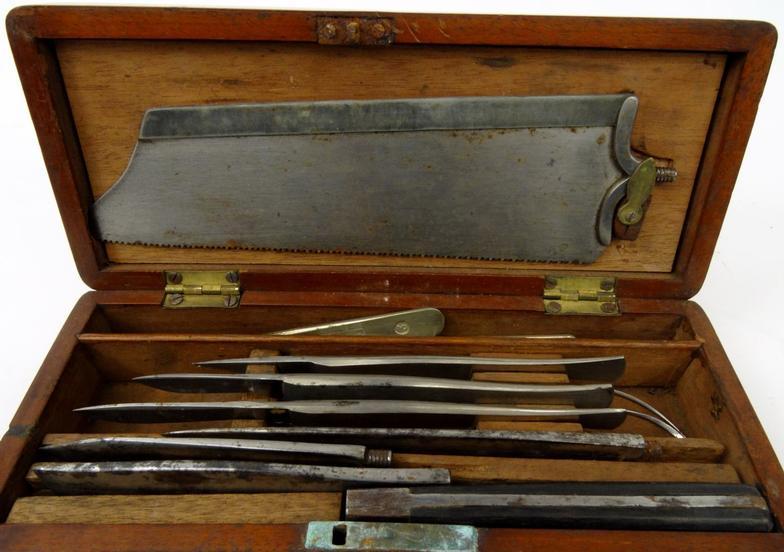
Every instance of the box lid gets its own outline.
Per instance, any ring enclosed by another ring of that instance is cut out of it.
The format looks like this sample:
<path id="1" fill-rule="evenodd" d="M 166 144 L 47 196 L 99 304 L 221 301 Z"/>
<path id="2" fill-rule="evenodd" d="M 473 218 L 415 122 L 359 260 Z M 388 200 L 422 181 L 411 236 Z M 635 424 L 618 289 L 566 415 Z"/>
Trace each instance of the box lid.
<path id="1" fill-rule="evenodd" d="M 11 11 L 7 20 L 9 38 L 71 247 L 83 280 L 94 289 L 162 289 L 164 271 L 175 269 L 238 269 L 245 290 L 385 292 L 516 295 L 542 295 L 547 274 L 573 274 L 616 277 L 616 293 L 623 298 L 688 298 L 698 291 L 705 277 L 749 135 L 775 46 L 776 30 L 768 23 L 735 21 L 400 14 L 334 14 L 240 10 L 70 7 L 25 7 Z M 124 172 L 133 151 L 145 111 L 158 107 L 300 101 L 488 97 L 572 96 L 576 95 L 634 95 L 640 104 L 630 141 L 633 152 L 679 170 L 677 182 L 656 186 L 638 235 L 632 240 L 620 229 L 598 259 L 588 264 L 235 249 L 181 248 L 105 243 L 98 239 L 90 218 L 90 208 Z"/>

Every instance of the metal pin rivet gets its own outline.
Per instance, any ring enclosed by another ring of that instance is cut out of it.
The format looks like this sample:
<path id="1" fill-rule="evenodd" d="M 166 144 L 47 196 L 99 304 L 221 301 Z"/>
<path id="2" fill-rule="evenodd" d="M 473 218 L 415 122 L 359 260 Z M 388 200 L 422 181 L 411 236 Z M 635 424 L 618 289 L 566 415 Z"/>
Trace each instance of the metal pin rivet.
<path id="1" fill-rule="evenodd" d="M 607 291 L 611 290 L 614 286 L 614 282 L 612 280 L 606 279 L 608 280 L 602 280 L 601 285 L 600 284 L 601 289 Z"/>
<path id="2" fill-rule="evenodd" d="M 182 281 L 182 274 L 178 272 L 173 272 L 175 273 L 168 273 L 168 278 L 170 283 L 177 284 L 181 283 Z"/>
<path id="3" fill-rule="evenodd" d="M 547 303 L 545 307 L 546 312 L 551 313 L 557 313 L 561 311 L 561 304 L 557 302 L 553 301 L 548 303 Z"/>
<path id="4" fill-rule="evenodd" d="M 173 305 L 178 305 L 184 302 L 184 295 L 182 294 L 174 294 L 170 296 L 170 303 Z"/>
<path id="5" fill-rule="evenodd" d="M 239 280 L 239 275 L 237 271 L 231 271 L 226 274 L 226 280 L 231 283 L 237 283 Z"/>
<path id="6" fill-rule="evenodd" d="M 384 37 L 386 33 L 386 29 L 384 25 L 380 23 L 375 23 L 377 24 L 372 25 L 370 31 L 372 36 L 377 39 L 380 39 Z"/>
<path id="7" fill-rule="evenodd" d="M 330 38 L 334 38 L 337 34 L 337 29 L 335 25 L 331 23 L 326 23 L 328 24 L 325 24 L 322 31 L 325 37 Z"/>
<path id="8" fill-rule="evenodd" d="M 606 303 L 602 303 L 600 309 L 601 307 L 602 312 L 609 313 L 617 312 L 616 311 L 616 305 L 613 303 L 608 303 L 610 302 Z"/>
<path id="9" fill-rule="evenodd" d="M 394 333 L 398 335 L 407 335 L 410 331 L 410 325 L 407 323 L 402 321 L 397 323 L 394 327 Z"/>
<path id="10" fill-rule="evenodd" d="M 545 289 L 552 289 L 556 287 L 557 285 L 557 281 L 555 278 L 548 276 L 549 277 L 545 277 Z"/>
<path id="11" fill-rule="evenodd" d="M 224 299 L 224 303 L 225 307 L 230 308 L 235 307 L 238 305 L 239 301 L 239 297 L 235 295 L 229 295 L 231 296 L 226 296 Z"/>

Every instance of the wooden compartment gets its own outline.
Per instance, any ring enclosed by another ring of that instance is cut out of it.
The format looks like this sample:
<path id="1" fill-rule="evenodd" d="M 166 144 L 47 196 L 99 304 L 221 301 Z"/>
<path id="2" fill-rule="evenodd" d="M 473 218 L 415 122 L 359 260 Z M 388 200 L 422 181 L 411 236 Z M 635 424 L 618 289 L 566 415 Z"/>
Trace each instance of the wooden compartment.
<path id="1" fill-rule="evenodd" d="M 539 354 L 544 355 L 627 354 L 628 368 L 619 386 L 653 404 L 682 428 L 691 441 L 710 438 L 724 446 L 711 461 L 690 461 L 681 448 L 673 458 L 641 462 L 463 457 L 398 454 L 397 466 L 447 465 L 458 482 L 575 480 L 744 482 L 766 490 L 769 480 L 780 476 L 777 465 L 764 463 L 769 450 L 749 448 L 750 439 L 765 439 L 756 421 L 743 418 L 752 408 L 733 380 L 734 376 L 706 319 L 694 303 L 672 302 L 666 308 L 648 301 L 638 301 L 629 313 L 635 336 L 657 336 L 657 340 L 616 336 L 610 339 L 580 338 L 546 342 L 488 335 L 423 338 L 359 338 L 223 333 L 204 324 L 201 333 L 162 332 L 157 319 L 148 324 L 141 319 L 144 312 L 158 307 L 145 301 L 129 301 L 126 293 L 94 292 L 84 297 L 69 320 L 66 337 L 61 337 L 53 352 L 60 360 L 42 372 L 30 392 L 34 396 L 50 394 L 47 401 L 38 401 L 32 412 L 21 412 L 3 446 L 18 449 L 19 462 L 7 468 L 2 507 L 8 518 L 1 530 L 14 545 L 21 546 L 22 538 L 41 544 L 54 535 L 69 535 L 72 523 L 88 529 L 79 545 L 90 547 L 92 531 L 112 531 L 132 540 L 135 529 L 114 524 L 142 523 L 146 527 L 162 525 L 179 534 L 179 528 L 197 522 L 238 543 L 261 530 L 296 547 L 305 526 L 290 534 L 285 526 L 318 518 L 323 521 L 340 519 L 340 493 L 274 493 L 266 499 L 263 495 L 164 495 L 53 497 L 34 492 L 24 480 L 38 445 L 50 434 L 99 433 L 151 433 L 202 426 L 229 427 L 239 422 L 132 424 L 92 421 L 70 412 L 73 408 L 102 402 L 183 399 L 194 397 L 149 389 L 128 381 L 134 376 L 156 372 L 190 370 L 192 361 L 215 357 L 244 356 L 257 349 L 284 354 L 402 353 L 465 354 Z M 711 547 L 736 546 L 738 535 L 684 534 L 684 541 Z M 639 420 L 629 419 L 617 431 L 637 432 L 653 440 L 672 444 L 661 430 Z M 782 544 L 780 529 L 773 533 L 745 536 L 758 549 L 774 549 Z M 465 312 L 480 327 L 500 312 L 472 308 Z M 115 333 L 104 318 L 109 313 L 132 325 L 133 332 Z M 511 427 L 515 429 L 538 429 L 535 422 L 486 422 L 479 427 Z M 593 319 L 594 331 L 614 331 L 622 317 Z M 777 495 L 766 493 L 771 508 L 779 521 L 783 503 Z M 536 542 L 553 533 L 545 530 L 516 530 Z M 643 543 L 649 532 L 622 532 L 626 542 Z M 546 423 L 546 429 L 581 430 L 579 423 Z M 34 431 L 22 436 L 22 420 L 37 417 Z M 360 301 L 346 307 L 345 314 L 370 312 Z M 484 545 L 506 530 L 481 530 Z M 245 304 L 249 311 L 275 311 L 266 304 Z M 521 309 L 515 312 L 521 319 L 536 318 L 540 313 Z M 515 536 L 505 545 L 513 550 L 519 543 Z M 224 524 L 254 524 L 241 530 Z M 226 323 L 219 315 L 213 323 L 219 328 Z M 292 322 L 302 322 L 295 308 Z M 328 313 L 342 318 L 339 307 Z M 33 525 L 47 532 L 30 533 Z M 690 328 L 686 338 L 682 338 L 682 327 Z M 224 394 L 215 398 L 241 398 Z M 286 317 L 275 318 L 286 326 Z"/>
<path id="2" fill-rule="evenodd" d="M 482 550 L 667 549 L 781 550 L 784 546 L 784 474 L 706 316 L 689 298 L 697 292 L 706 274 L 769 67 L 776 36 L 769 24 L 749 22 L 385 14 L 396 30 L 393 46 L 344 48 L 319 44 L 318 25 L 323 13 L 36 7 L 13 10 L 7 21 L 12 47 L 76 262 L 85 281 L 93 288 L 75 307 L 0 444 L 0 549 L 118 549 L 302 549 L 307 521 L 340 519 L 340 493 L 276 493 L 269 495 L 219 495 L 52 497 L 33 490 L 25 479 L 42 442 L 88 432 L 160 432 L 183 424 L 132 425 L 91 421 L 72 412 L 77 407 L 109 400 L 143 400 L 164 395 L 128 381 L 134 376 L 161 371 L 185 371 L 196 360 L 249 355 L 254 349 L 283 354 L 417 353 L 570 356 L 624 354 L 629 365 L 619 387 L 646 399 L 678 423 L 691 439 L 717 440 L 713 461 L 672 462 L 672 457 L 695 459 L 687 442 L 671 456 L 648 462 L 507 459 L 441 460 L 464 480 L 572 480 L 579 479 L 740 481 L 758 487 L 767 500 L 777 524 L 772 532 L 759 534 L 478 528 Z M 101 243 L 90 231 L 88 209 L 125 168 L 143 111 L 153 106 L 297 100 L 431 97 L 446 96 L 619 93 L 632 91 L 643 100 L 631 144 L 637 150 L 675 161 L 682 176 L 676 185 L 657 187 L 641 234 L 636 241 L 615 240 L 596 264 L 582 265 L 377 256 L 165 248 Z M 440 308 L 447 318 L 444 333 L 436 338 L 275 337 L 270 331 L 424 305 Z M 238 269 L 243 296 L 238 309 L 162 310 L 163 270 Z M 543 313 L 544 276 L 573 273 L 615 278 L 620 316 L 554 316 Z M 655 427 L 630 419 L 619 430 L 642 433 L 664 449 L 672 446 Z M 514 336 L 546 333 L 573 334 L 575 339 L 527 340 Z M 517 428 L 582 429 L 573 422 L 535 426 L 513 422 Z M 486 427 L 510 427 L 508 420 L 479 420 Z M 424 462 L 414 454 L 397 459 L 409 467 Z"/>

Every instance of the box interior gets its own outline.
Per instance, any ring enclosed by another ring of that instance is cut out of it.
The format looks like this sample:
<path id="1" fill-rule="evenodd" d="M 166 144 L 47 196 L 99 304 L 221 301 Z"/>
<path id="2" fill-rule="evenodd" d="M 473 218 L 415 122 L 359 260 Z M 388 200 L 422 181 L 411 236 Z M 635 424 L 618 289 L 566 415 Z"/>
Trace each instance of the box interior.
<path id="1" fill-rule="evenodd" d="M 522 355 L 550 357 L 625 355 L 628 368 L 616 386 L 649 402 L 676 423 L 689 438 L 713 439 L 725 447 L 722 455 L 711 462 L 684 464 L 659 462 L 626 462 L 624 467 L 609 467 L 607 478 L 614 481 L 619 469 L 630 472 L 620 477 L 634 479 L 635 469 L 667 479 L 669 473 L 686 473 L 686 479 L 734 481 L 760 486 L 740 432 L 730 416 L 723 415 L 723 397 L 701 353 L 702 340 L 683 313 L 630 313 L 615 317 L 554 317 L 530 310 L 515 311 L 444 309 L 446 324 L 441 338 L 364 338 L 264 335 L 268 331 L 376 313 L 383 309 L 362 307 L 308 307 L 247 305 L 235 310 L 193 311 L 162 310 L 158 305 L 97 305 L 78 337 L 79 341 L 50 402 L 57 413 L 45 417 L 44 443 L 71 438 L 76 434 L 156 434 L 168 430 L 202 427 L 245 427 L 265 424 L 264 420 L 146 424 L 132 424 L 92 420 L 70 411 L 74 408 L 101 403 L 170 400 L 205 400 L 204 395 L 164 392 L 130 382 L 133 377 L 154 373 L 194 371 L 192 362 L 214 358 L 243 357 L 261 351 L 267 354 L 433 354 Z M 22 482 L 6 523 L 124 523 L 142 520 L 146 523 L 192 523 L 204 509 L 224 508 L 223 514 L 199 521 L 206 523 L 299 523 L 311 519 L 340 520 L 339 493 L 273 493 L 266 502 L 262 495 L 187 495 L 184 502 L 175 502 L 183 496 L 163 495 L 53 497 Z M 597 472 L 608 469 L 606 460 L 547 460 L 547 477 L 569 482 L 579 471 Z M 518 430 L 586 430 L 573 420 L 561 422 L 526 422 L 489 418 L 476 420 L 476 427 Z M 631 417 L 614 431 L 638 433 L 658 442 L 672 442 L 663 431 L 641 420 Z M 166 508 L 166 504 L 189 504 L 190 512 L 170 505 L 171 513 L 155 518 L 143 513 L 152 508 Z M 533 341 L 520 335 L 569 332 L 576 337 Z M 556 368 L 533 376 L 563 383 L 567 377 Z M 219 394 L 208 397 L 215 400 L 252 398 L 250 394 Z M 500 474 L 521 460 L 508 458 L 500 460 Z M 259 505 L 253 509 L 236 508 L 236 501 L 247 500 Z M 19 473 L 21 478 L 37 457 L 33 457 Z M 633 406 L 616 397 L 613 406 Z M 491 379 L 498 374 L 483 374 Z"/>

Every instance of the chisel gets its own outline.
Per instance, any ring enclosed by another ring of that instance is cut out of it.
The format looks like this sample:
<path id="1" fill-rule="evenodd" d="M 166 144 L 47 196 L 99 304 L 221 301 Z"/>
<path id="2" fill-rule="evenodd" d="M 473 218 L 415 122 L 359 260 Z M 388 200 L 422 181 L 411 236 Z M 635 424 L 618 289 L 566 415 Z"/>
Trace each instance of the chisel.
<path id="1" fill-rule="evenodd" d="M 164 390 L 187 393 L 216 393 L 249 392 L 265 390 L 271 385 L 276 388 L 273 396 L 290 400 L 315 399 L 353 399 L 416 400 L 462 402 L 498 402 L 560 404 L 570 404 L 580 408 L 597 408 L 608 407 L 613 399 L 613 385 L 606 383 L 571 385 L 525 384 L 467 381 L 453 379 L 395 375 L 338 374 L 219 374 L 197 373 L 171 373 L 136 377 L 133 381 Z"/>
<path id="2" fill-rule="evenodd" d="M 323 372 L 325 368 L 331 369 L 338 368 L 341 373 L 351 372 L 442 377 L 465 379 L 469 379 L 474 366 L 514 367 L 516 371 L 540 371 L 544 367 L 563 367 L 572 382 L 613 382 L 621 376 L 625 369 L 625 360 L 623 356 L 610 356 L 606 357 L 549 359 L 458 356 L 413 355 L 407 356 L 396 355 L 381 356 L 275 356 L 210 360 L 196 363 L 200 366 L 216 368 L 231 368 L 244 371 L 248 365 L 263 364 L 275 364 L 280 372 Z"/>
<path id="3" fill-rule="evenodd" d="M 466 486 L 348 490 L 346 494 L 345 513 L 346 520 L 380 520 L 462 524 L 503 527 L 533 527 L 714 531 L 770 531 L 773 526 L 767 504 L 754 487 L 740 484 L 604 483 L 572 483 Z"/>
<path id="4" fill-rule="evenodd" d="M 61 494 L 174 493 L 214 493 L 298 491 L 329 491 L 355 487 L 449 484 L 450 480 L 448 469 L 407 469 L 327 466 L 243 461 L 195 460 L 149 460 L 145 461 L 107 462 L 46 462 L 34 464 L 28 479 L 33 486 Z"/>

